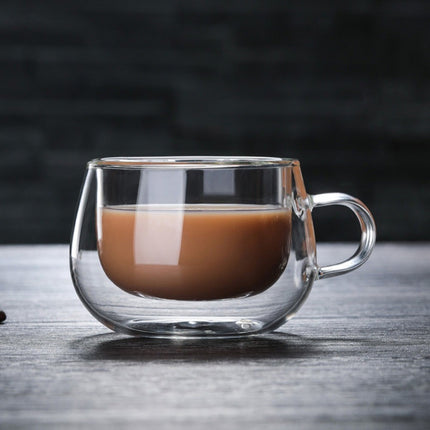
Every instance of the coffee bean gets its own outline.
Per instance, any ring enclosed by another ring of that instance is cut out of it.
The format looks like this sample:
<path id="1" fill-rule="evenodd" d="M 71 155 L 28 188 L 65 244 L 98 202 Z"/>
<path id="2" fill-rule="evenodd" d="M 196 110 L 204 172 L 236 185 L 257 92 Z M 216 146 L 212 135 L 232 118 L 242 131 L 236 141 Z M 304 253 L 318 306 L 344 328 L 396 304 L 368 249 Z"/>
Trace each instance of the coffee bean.
<path id="1" fill-rule="evenodd" d="M 0 310 L 0 323 L 4 322 L 6 319 L 6 315 L 4 311 Z"/>

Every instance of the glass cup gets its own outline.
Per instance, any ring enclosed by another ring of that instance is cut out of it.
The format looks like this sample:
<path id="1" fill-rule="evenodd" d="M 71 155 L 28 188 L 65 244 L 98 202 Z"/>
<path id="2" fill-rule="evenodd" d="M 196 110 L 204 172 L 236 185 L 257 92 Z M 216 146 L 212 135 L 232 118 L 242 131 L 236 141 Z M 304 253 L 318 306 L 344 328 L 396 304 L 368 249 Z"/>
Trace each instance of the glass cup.
<path id="1" fill-rule="evenodd" d="M 371 214 L 365 205 L 354 197 L 339 193 L 308 195 L 305 189 L 299 162 L 293 159 L 258 157 L 138 157 L 122 158 L 99 158 L 89 162 L 79 202 L 70 248 L 71 275 L 78 295 L 90 312 L 105 325 L 113 330 L 134 335 L 160 337 L 233 337 L 255 334 L 275 329 L 293 317 L 308 295 L 315 280 L 343 274 L 359 267 L 367 260 L 375 244 L 376 228 Z M 340 263 L 322 267 L 317 264 L 315 238 L 311 212 L 316 206 L 342 205 L 351 209 L 358 218 L 361 229 L 361 240 L 355 255 Z"/>

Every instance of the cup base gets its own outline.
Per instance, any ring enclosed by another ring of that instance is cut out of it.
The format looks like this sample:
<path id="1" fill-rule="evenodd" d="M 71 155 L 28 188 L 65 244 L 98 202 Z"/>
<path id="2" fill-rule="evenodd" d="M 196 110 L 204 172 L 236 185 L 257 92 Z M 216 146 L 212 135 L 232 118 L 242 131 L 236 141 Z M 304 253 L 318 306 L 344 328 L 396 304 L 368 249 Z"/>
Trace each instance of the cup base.
<path id="1" fill-rule="evenodd" d="M 240 337 L 259 333 L 266 331 L 265 324 L 259 320 L 251 319 L 227 320 L 223 319 L 191 320 L 177 321 L 133 319 L 125 321 L 118 325 L 111 327 L 116 331 L 142 337 L 171 338 L 177 337 L 180 338 L 225 338 Z"/>

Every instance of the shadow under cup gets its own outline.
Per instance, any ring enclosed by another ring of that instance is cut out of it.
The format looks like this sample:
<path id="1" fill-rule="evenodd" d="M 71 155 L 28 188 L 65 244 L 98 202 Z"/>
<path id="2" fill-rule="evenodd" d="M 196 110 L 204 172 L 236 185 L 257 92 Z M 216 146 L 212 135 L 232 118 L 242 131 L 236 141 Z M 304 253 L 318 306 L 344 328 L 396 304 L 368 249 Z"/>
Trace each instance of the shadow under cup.
<path id="1" fill-rule="evenodd" d="M 292 317 L 306 297 L 319 270 L 315 258 L 315 241 L 311 215 L 312 201 L 305 191 L 299 164 L 296 160 L 269 158 L 160 158 L 111 158 L 95 160 L 89 163 L 78 207 L 70 251 L 71 274 L 77 293 L 90 312 L 110 329 L 135 335 L 163 337 L 231 337 L 258 333 L 276 328 Z"/>

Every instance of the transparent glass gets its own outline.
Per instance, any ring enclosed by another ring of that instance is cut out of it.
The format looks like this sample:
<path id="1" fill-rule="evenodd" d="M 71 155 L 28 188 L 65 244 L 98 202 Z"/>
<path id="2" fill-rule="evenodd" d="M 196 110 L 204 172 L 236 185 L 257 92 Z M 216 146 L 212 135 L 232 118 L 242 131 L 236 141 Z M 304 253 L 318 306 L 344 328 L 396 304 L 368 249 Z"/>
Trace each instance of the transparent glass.
<path id="1" fill-rule="evenodd" d="M 362 265 L 370 255 L 375 243 L 375 225 L 371 214 L 362 202 L 345 194 L 336 193 L 311 196 L 306 193 L 298 160 L 291 159 L 252 157 L 163 157 L 143 158 L 101 158 L 89 162 L 79 202 L 70 249 L 71 274 L 77 293 L 84 304 L 95 317 L 112 330 L 140 336 L 167 337 L 232 337 L 249 335 L 275 329 L 294 316 L 307 297 L 315 280 L 348 272 Z M 316 246 L 311 213 L 313 208 L 332 204 L 346 205 L 356 214 L 361 226 L 361 240 L 356 253 L 348 260 L 331 266 L 319 267 L 316 260 Z"/>

